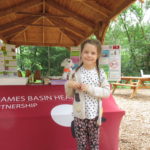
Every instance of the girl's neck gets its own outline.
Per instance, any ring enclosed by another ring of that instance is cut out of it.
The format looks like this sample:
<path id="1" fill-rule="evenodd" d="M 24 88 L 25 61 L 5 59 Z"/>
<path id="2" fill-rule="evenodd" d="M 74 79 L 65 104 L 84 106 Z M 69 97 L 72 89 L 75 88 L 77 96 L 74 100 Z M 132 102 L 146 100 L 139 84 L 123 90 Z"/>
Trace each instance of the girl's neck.
<path id="1" fill-rule="evenodd" d="M 83 64 L 83 67 L 88 70 L 91 70 L 95 68 L 96 66 L 96 64 L 90 65 L 91 66 Z"/>

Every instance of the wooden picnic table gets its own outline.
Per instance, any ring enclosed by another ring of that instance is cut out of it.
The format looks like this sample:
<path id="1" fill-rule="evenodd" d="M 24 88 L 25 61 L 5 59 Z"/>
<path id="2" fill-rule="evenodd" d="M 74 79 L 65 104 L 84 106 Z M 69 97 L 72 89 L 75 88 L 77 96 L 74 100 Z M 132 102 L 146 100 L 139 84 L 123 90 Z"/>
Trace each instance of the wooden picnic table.
<path id="1" fill-rule="evenodd" d="M 132 90 L 133 88 L 132 94 L 131 92 L 130 98 L 133 98 L 136 94 L 138 89 L 142 89 L 140 88 L 145 89 L 150 88 L 150 83 L 146 83 L 146 81 L 150 81 L 150 77 L 140 77 L 126 76 L 122 76 L 120 81 L 115 83 L 112 83 L 113 87 L 112 95 L 114 93 L 118 85 L 119 86 L 129 86 Z"/>

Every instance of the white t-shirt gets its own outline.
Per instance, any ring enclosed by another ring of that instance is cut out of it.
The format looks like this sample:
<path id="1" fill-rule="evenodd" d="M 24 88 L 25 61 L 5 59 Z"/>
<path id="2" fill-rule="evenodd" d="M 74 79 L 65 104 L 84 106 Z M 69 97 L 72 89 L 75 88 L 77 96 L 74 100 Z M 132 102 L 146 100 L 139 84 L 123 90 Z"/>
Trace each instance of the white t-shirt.
<path id="1" fill-rule="evenodd" d="M 96 117 L 97 115 L 98 117 L 98 99 L 95 97 L 90 96 L 90 95 L 85 92 L 84 94 L 85 102 L 85 115 L 87 119 L 92 119 Z M 81 83 L 88 84 L 96 87 L 100 85 L 100 83 L 98 75 L 96 68 L 89 70 L 85 69 L 83 66 L 80 68 L 81 74 Z"/>

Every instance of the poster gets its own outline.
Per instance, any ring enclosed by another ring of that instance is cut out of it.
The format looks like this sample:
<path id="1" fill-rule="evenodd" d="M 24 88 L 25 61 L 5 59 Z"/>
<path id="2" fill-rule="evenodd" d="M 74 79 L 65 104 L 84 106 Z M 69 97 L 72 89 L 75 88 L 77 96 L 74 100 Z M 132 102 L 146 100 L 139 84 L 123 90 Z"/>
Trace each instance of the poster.
<path id="1" fill-rule="evenodd" d="M 102 48 L 102 55 L 100 61 L 101 66 L 102 66 L 106 73 L 109 81 L 119 81 L 121 77 L 121 59 L 120 46 L 118 45 L 103 45 Z"/>
<path id="2" fill-rule="evenodd" d="M 7 76 L 16 76 L 17 74 L 17 63 L 16 58 L 15 45 L 1 43 L 0 46 L 0 77 Z"/>

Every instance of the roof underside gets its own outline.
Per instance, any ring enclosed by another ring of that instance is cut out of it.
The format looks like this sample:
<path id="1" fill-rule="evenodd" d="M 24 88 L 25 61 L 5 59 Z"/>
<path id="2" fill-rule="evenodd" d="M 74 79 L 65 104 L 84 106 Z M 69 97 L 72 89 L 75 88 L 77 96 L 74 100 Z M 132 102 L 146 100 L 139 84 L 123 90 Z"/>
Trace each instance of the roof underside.
<path id="1" fill-rule="evenodd" d="M 23 45 L 28 45 L 51 46 L 64 46 L 66 47 L 75 46 L 79 44 L 89 36 L 94 33 L 99 40 L 103 42 L 106 31 L 111 20 L 123 10 L 137 0 L 0 0 L 0 38 L 7 43 L 14 44 L 18 46 Z"/>

